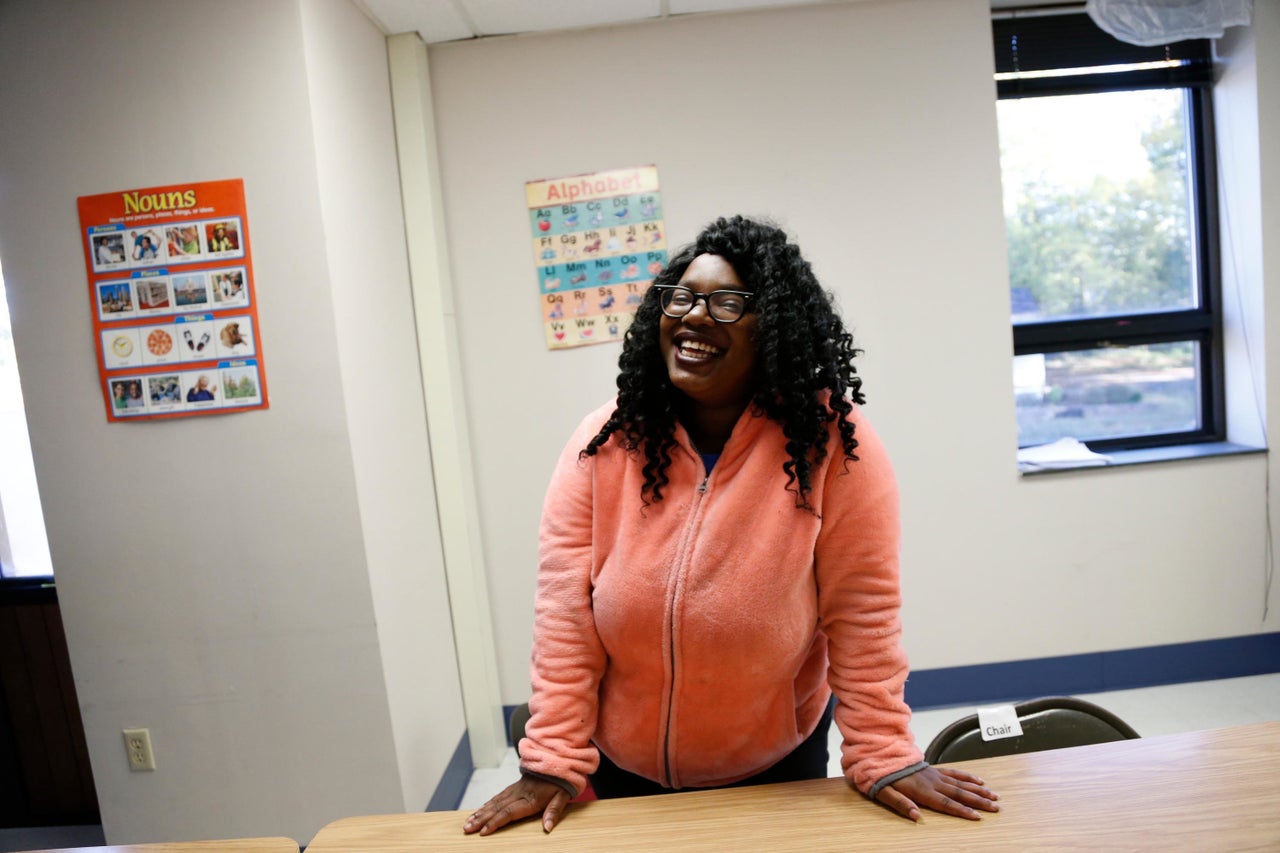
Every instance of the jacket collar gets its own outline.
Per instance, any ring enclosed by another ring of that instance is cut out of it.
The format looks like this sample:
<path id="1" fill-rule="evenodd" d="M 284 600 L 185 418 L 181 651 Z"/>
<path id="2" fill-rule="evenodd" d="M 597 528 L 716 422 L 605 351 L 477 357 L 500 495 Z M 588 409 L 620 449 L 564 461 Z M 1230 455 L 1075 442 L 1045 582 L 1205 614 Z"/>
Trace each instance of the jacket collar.
<path id="1" fill-rule="evenodd" d="M 737 421 L 720 455 L 721 462 L 732 460 L 747 453 L 756 439 L 764 429 L 769 419 L 753 401 L 748 404 Z M 698 452 L 683 424 L 677 421 L 674 436 L 678 445 L 691 459 L 699 459 Z"/>

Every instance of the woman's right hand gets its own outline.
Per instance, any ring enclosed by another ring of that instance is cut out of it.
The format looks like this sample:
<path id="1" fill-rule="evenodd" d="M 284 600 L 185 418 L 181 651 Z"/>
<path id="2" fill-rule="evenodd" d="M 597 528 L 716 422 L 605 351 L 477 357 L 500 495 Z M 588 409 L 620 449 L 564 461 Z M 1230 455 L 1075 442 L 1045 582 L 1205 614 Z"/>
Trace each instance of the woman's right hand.
<path id="1" fill-rule="evenodd" d="M 523 774 L 521 779 L 496 795 L 472 814 L 465 822 L 463 828 L 466 834 L 478 833 L 482 836 L 490 834 L 511 822 L 541 813 L 544 832 L 550 832 L 561 819 L 571 799 L 570 793 L 555 783 Z"/>

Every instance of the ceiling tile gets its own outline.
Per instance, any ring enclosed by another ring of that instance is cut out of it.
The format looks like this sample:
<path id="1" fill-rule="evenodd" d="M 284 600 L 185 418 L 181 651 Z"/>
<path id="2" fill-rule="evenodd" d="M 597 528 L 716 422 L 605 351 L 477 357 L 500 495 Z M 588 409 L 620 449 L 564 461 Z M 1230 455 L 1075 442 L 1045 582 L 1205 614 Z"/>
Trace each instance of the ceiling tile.
<path id="1" fill-rule="evenodd" d="M 417 31 L 428 44 L 482 36 L 611 25 L 671 15 L 724 12 L 740 10 L 813 4 L 824 0 L 506 0 L 505 0 L 355 0 L 390 34 Z M 1062 0 L 989 0 L 997 9 L 1012 5 L 1042 5 Z"/>
<path id="2" fill-rule="evenodd" d="M 491 35 L 607 25 L 659 17 L 661 13 L 661 0 L 536 0 L 459 0 L 467 15 L 482 35 Z"/>
<path id="3" fill-rule="evenodd" d="M 364 6 L 389 35 L 417 31 L 425 42 L 431 43 L 471 38 L 475 36 L 453 0 L 361 0 Z"/>

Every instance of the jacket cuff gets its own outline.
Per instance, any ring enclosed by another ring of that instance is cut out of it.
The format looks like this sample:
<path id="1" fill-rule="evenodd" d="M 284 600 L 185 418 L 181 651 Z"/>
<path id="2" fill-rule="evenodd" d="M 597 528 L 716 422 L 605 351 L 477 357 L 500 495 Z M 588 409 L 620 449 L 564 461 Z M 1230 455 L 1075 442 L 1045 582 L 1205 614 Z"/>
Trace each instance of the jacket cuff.
<path id="1" fill-rule="evenodd" d="M 571 799 L 576 797 L 581 793 L 574 789 L 574 786 L 565 780 L 555 777 L 531 771 L 521 768 L 522 775 L 553 783 L 557 785 L 569 793 Z"/>
<path id="2" fill-rule="evenodd" d="M 878 794 L 884 787 L 922 770 L 930 766 L 927 761 L 922 761 L 885 776 L 874 783 L 868 791 L 866 795 L 870 800 L 875 800 Z"/>

